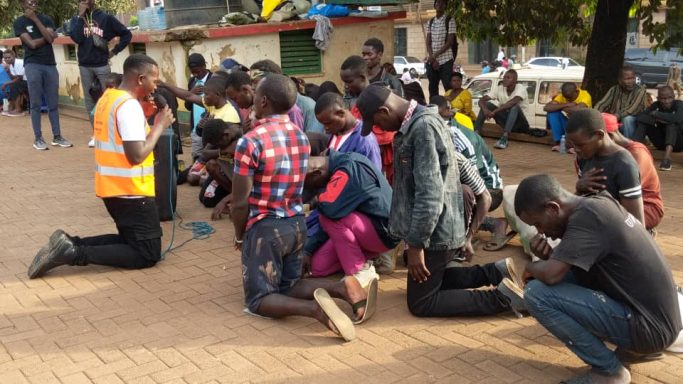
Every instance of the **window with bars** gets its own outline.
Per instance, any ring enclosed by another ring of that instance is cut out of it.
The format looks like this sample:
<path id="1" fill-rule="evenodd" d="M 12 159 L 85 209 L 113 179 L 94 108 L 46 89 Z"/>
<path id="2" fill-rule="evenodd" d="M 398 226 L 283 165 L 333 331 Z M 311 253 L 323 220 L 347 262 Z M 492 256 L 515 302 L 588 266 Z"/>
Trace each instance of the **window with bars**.
<path id="1" fill-rule="evenodd" d="M 322 56 L 321 52 L 315 45 L 315 41 L 312 37 L 313 33 L 312 29 L 288 31 L 279 33 L 281 66 L 283 71 L 286 75 L 291 75 L 318 74 L 322 72 Z"/>
<path id="2" fill-rule="evenodd" d="M 129 46 L 130 54 L 145 54 L 146 56 L 146 45 L 143 43 L 131 43 Z"/>
<path id="3" fill-rule="evenodd" d="M 77 55 L 76 46 L 73 44 L 66 44 L 65 46 L 64 44 L 65 60 L 68 61 L 77 61 Z"/>

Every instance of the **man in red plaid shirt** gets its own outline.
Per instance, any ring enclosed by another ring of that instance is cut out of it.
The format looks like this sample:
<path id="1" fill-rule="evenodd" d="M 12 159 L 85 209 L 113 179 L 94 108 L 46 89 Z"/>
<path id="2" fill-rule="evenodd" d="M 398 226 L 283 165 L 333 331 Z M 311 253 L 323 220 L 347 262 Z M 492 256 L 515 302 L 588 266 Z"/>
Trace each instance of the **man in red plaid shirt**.
<path id="1" fill-rule="evenodd" d="M 252 314 L 276 318 L 292 315 L 313 317 L 346 340 L 355 339 L 355 330 L 352 322 L 337 306 L 331 297 L 341 298 L 352 304 L 357 322 L 368 319 L 372 314 L 367 311 L 367 294 L 355 277 L 336 282 L 316 279 L 300 280 L 302 269 L 303 247 L 306 236 L 306 227 L 303 210 L 302 195 L 310 150 L 308 139 L 302 130 L 290 122 L 286 112 L 295 104 L 297 91 L 292 81 L 283 75 L 269 74 L 258 83 L 253 100 L 253 111 L 256 118 L 252 129 L 239 139 L 235 153 L 231 214 L 235 230 L 234 246 L 242 252 L 243 284 L 245 295 L 245 311 Z"/>

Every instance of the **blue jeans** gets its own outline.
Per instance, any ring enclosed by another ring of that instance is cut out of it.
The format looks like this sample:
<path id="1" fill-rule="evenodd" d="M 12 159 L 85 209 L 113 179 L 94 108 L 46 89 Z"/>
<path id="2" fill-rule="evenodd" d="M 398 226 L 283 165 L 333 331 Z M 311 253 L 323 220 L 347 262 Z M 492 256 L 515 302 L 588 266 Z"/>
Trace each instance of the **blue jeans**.
<path id="1" fill-rule="evenodd" d="M 606 340 L 617 346 L 629 350 L 632 345 L 629 323 L 633 313 L 628 306 L 612 299 L 602 292 L 596 291 L 577 285 L 570 273 L 563 282 L 549 286 L 537 280 L 530 281 L 526 286 L 524 293 L 525 301 L 530 314 L 581 359 L 599 372 L 610 375 L 617 373 L 622 365 L 615 353 L 606 346 L 602 340 Z"/>
<path id="2" fill-rule="evenodd" d="M 48 115 L 52 129 L 53 136 L 60 136 L 61 135 L 58 111 L 58 98 L 59 74 L 55 65 L 46 65 L 31 63 L 25 65 L 30 104 L 31 120 L 35 138 L 37 139 L 42 137 L 41 122 L 41 110 L 42 98 L 44 95 L 48 106 Z"/>
<path id="3" fill-rule="evenodd" d="M 619 129 L 624 136 L 631 139 L 635 137 L 637 125 L 637 121 L 636 116 L 624 116 L 621 120 L 622 125 Z"/>
<path id="4" fill-rule="evenodd" d="M 561 140 L 561 136 L 565 135 L 565 130 L 568 120 L 561 111 L 557 111 L 553 112 L 547 112 L 547 123 L 550 128 L 552 132 L 553 140 L 558 144 Z"/>

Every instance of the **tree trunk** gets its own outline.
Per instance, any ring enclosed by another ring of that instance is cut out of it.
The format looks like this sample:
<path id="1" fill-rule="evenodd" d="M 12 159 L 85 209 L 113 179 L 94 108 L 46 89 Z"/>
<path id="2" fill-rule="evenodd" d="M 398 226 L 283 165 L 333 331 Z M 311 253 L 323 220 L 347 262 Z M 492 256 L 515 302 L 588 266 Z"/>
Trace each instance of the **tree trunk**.
<path id="1" fill-rule="evenodd" d="M 624 58 L 629 11 L 635 0 L 598 0 L 598 4 L 591 35 L 587 49 L 586 65 L 583 83 L 583 87 L 588 90 L 592 97 L 594 104 L 598 102 L 613 85 L 617 84 L 617 80 Z"/>

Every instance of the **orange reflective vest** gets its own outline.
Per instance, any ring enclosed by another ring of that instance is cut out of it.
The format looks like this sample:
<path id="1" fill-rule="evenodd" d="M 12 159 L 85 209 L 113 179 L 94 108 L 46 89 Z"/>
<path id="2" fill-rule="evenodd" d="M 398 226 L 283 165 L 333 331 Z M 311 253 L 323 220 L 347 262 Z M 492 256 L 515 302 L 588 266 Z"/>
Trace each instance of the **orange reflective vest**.
<path id="1" fill-rule="evenodd" d="M 141 164 L 133 165 L 126 158 L 121 137 L 119 132 L 116 114 L 121 105 L 126 101 L 134 98 L 126 91 L 115 89 L 107 89 L 97 103 L 94 118 L 95 158 L 96 162 L 95 185 L 96 196 L 103 198 L 121 196 L 155 196 L 154 163 L 153 153 L 149 154 Z M 151 130 L 145 122 L 146 134 Z"/>

